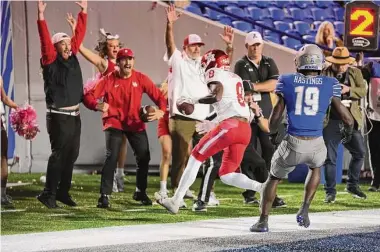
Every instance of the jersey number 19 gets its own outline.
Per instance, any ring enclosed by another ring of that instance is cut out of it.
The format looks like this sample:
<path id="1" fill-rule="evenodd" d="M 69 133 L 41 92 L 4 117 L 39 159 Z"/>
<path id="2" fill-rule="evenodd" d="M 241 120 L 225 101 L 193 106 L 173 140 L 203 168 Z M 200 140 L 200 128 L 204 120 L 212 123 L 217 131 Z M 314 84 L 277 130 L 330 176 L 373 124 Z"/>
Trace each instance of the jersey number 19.
<path id="1" fill-rule="evenodd" d="M 300 115 L 304 114 L 308 116 L 313 116 L 317 114 L 319 107 L 319 89 L 316 87 L 309 87 L 299 86 L 295 88 L 296 95 L 295 114 L 296 115 Z"/>

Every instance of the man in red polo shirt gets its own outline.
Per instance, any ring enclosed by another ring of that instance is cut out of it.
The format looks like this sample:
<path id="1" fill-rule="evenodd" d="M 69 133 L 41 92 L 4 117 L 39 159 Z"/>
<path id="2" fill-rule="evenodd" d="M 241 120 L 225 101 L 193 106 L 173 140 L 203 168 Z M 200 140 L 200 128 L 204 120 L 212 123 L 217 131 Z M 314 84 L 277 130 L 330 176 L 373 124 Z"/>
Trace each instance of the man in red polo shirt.
<path id="1" fill-rule="evenodd" d="M 113 175 L 115 171 L 123 134 L 125 134 L 133 150 L 136 157 L 137 166 L 136 181 L 136 191 L 133 196 L 133 200 L 140 201 L 144 205 L 151 205 L 152 203 L 146 193 L 148 172 L 150 157 L 149 145 L 146 130 L 145 123 L 140 119 L 139 112 L 143 93 L 147 94 L 159 108 L 153 113 L 149 114 L 148 120 L 152 121 L 162 118 L 167 105 L 166 100 L 162 94 L 149 77 L 140 72 L 134 70 L 134 54 L 132 50 L 125 48 L 121 48 L 117 54 L 117 62 L 118 69 L 100 79 L 94 89 L 87 93 L 84 97 L 84 103 L 87 108 L 96 111 L 102 111 L 103 126 L 106 136 L 106 158 L 102 170 L 101 186 L 100 191 L 101 196 L 98 201 L 98 207 L 103 208 L 109 207 L 109 196 L 112 192 L 113 179 Z"/>

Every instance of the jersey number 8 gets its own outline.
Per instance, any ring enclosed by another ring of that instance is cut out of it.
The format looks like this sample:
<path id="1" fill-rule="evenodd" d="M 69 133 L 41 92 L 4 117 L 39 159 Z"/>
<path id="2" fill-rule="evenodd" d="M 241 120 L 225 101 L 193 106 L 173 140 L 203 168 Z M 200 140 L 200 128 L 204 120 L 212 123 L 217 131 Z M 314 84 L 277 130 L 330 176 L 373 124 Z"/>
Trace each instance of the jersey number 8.
<path id="1" fill-rule="evenodd" d="M 319 107 L 319 89 L 316 87 L 309 87 L 299 86 L 295 88 L 296 95 L 295 114 L 296 115 L 300 115 L 303 113 L 308 116 L 314 116 L 317 114 Z"/>

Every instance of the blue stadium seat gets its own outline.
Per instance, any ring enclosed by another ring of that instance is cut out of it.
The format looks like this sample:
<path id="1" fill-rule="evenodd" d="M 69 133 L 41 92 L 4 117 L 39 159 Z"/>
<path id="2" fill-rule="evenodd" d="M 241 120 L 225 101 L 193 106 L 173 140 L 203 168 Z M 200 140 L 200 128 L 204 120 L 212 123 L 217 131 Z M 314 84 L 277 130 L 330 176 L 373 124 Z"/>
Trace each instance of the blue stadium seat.
<path id="1" fill-rule="evenodd" d="M 312 42 L 315 42 L 315 36 L 311 35 L 306 35 L 302 36 L 303 39 L 308 40 Z"/>
<path id="2" fill-rule="evenodd" d="M 291 17 L 295 20 L 297 21 L 301 21 L 304 20 L 305 16 L 305 11 L 299 8 L 291 8 L 289 9 Z"/>
<path id="3" fill-rule="evenodd" d="M 219 18 L 219 22 L 225 25 L 232 26 L 232 22 L 231 18 L 224 16 L 226 17 L 221 17 Z"/>
<path id="4" fill-rule="evenodd" d="M 244 10 L 236 6 L 227 6 L 229 7 L 225 7 L 225 11 L 229 12 L 241 17 L 245 17 L 247 16 L 245 12 L 243 11 Z"/>
<path id="5" fill-rule="evenodd" d="M 223 8 L 229 6 L 236 6 L 238 5 L 238 1 L 214 1 L 214 3 L 216 3 L 219 7 Z M 210 2 L 206 2 L 206 4 L 212 3 Z"/>
<path id="6" fill-rule="evenodd" d="M 282 37 L 283 43 L 285 46 L 296 50 L 297 45 L 298 46 L 302 46 L 302 43 L 298 40 L 291 38 L 287 36 L 284 36 Z"/>
<path id="7" fill-rule="evenodd" d="M 341 35 L 343 35 L 345 28 L 345 26 L 343 22 L 339 21 L 336 21 L 332 24 L 334 24 L 334 27 L 337 32 Z"/>
<path id="8" fill-rule="evenodd" d="M 343 21 L 344 19 L 344 12 L 345 12 L 344 8 L 338 7 L 337 7 L 333 9 L 335 18 L 336 20 Z"/>
<path id="9" fill-rule="evenodd" d="M 192 4 L 188 6 L 184 9 L 192 13 L 203 16 L 203 14 L 200 8 L 196 5 L 194 5 Z"/>
<path id="10" fill-rule="evenodd" d="M 261 8 L 255 7 L 249 7 L 246 9 L 251 19 L 252 18 L 254 20 L 260 20 L 264 17 L 263 10 Z"/>
<path id="11" fill-rule="evenodd" d="M 315 29 L 312 29 L 317 31 L 319 27 L 322 22 L 323 21 L 315 21 L 313 22 L 314 28 Z"/>
<path id="12" fill-rule="evenodd" d="M 268 40 L 275 43 L 280 44 L 281 44 L 281 40 L 280 40 L 279 36 L 264 36 L 264 40 Z"/>
<path id="13" fill-rule="evenodd" d="M 242 8 L 247 7 L 251 6 L 250 5 L 250 1 L 238 1 L 237 5 Z"/>
<path id="14" fill-rule="evenodd" d="M 315 5 L 320 8 L 328 8 L 333 6 L 334 4 L 332 0 L 325 0 L 321 1 L 315 1 Z"/>
<path id="15" fill-rule="evenodd" d="M 305 35 L 309 33 L 310 29 L 310 25 L 308 23 L 301 21 L 296 21 L 292 24 L 294 24 L 294 29 L 299 32 L 300 35 Z"/>
<path id="16" fill-rule="evenodd" d="M 291 24 L 283 22 L 284 21 L 274 21 L 273 23 L 276 29 L 284 32 L 287 30 L 288 30 L 292 29 Z"/>
<path id="17" fill-rule="evenodd" d="M 204 8 L 205 10 L 204 16 L 210 19 L 215 20 L 216 20 L 220 19 L 220 15 L 224 15 L 223 14 L 211 9 L 207 7 Z"/>
<path id="18" fill-rule="evenodd" d="M 285 33 L 300 37 L 301 37 L 300 33 L 297 31 L 292 29 L 290 30 L 285 31 Z"/>
<path id="19" fill-rule="evenodd" d="M 273 4 L 274 2 L 276 6 L 280 8 L 289 8 L 289 7 L 294 5 L 294 2 L 291 0 L 276 0 L 278 1 L 273 1 Z"/>
<path id="20" fill-rule="evenodd" d="M 253 30 L 253 28 L 252 24 L 242 21 L 233 21 L 232 24 L 233 27 L 240 30 L 245 32 L 249 32 Z"/>
<path id="21" fill-rule="evenodd" d="M 313 0 L 304 0 L 302 1 L 297 1 L 293 2 L 295 3 L 295 7 L 296 6 L 303 9 L 313 7 L 314 5 L 314 4 Z"/>
<path id="22" fill-rule="evenodd" d="M 270 6 L 271 4 L 271 2 L 269 1 L 256 1 L 255 5 L 261 8 L 266 8 Z"/>
<path id="23" fill-rule="evenodd" d="M 323 9 L 317 8 L 312 8 L 311 11 L 315 21 L 321 21 L 333 19 L 331 20 L 335 21 L 335 18 L 333 17 Z"/>
<path id="24" fill-rule="evenodd" d="M 274 7 L 270 7 L 272 8 L 269 8 L 269 11 L 271 16 L 274 21 L 280 21 L 284 19 L 285 15 L 284 10 Z"/>

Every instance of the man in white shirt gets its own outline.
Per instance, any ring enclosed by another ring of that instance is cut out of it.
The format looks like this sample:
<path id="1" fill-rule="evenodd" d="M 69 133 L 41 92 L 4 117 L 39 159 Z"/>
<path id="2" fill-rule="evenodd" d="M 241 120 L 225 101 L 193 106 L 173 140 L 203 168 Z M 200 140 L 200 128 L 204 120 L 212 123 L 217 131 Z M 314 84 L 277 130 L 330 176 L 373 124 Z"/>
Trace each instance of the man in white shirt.
<path id="1" fill-rule="evenodd" d="M 209 93 L 201 68 L 201 49 L 204 45 L 199 35 L 195 34 L 190 34 L 184 39 L 183 46 L 183 52 L 177 49 L 175 45 L 173 31 L 173 23 L 178 19 L 179 15 L 176 11 L 174 6 L 172 5 L 167 8 L 166 46 L 168 49 L 164 58 L 167 62 L 170 68 L 170 73 L 168 79 L 168 101 L 170 117 L 169 122 L 169 128 L 172 140 L 172 156 L 171 179 L 171 184 L 173 189 L 177 188 L 189 155 L 189 146 L 193 137 L 197 135 L 195 128 L 196 121 L 204 121 L 209 114 L 211 109 L 210 105 L 206 104 L 195 104 L 194 112 L 190 115 L 185 115 L 178 111 L 176 104 L 178 98 L 182 97 L 197 98 L 205 96 Z M 225 28 L 225 34 L 220 36 L 226 43 L 228 48 L 227 53 L 232 56 L 232 42 L 226 34 L 226 30 L 232 28 Z M 192 196 L 187 193 L 186 196 Z"/>

